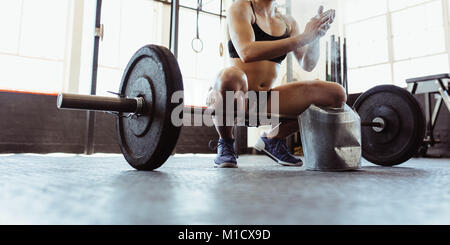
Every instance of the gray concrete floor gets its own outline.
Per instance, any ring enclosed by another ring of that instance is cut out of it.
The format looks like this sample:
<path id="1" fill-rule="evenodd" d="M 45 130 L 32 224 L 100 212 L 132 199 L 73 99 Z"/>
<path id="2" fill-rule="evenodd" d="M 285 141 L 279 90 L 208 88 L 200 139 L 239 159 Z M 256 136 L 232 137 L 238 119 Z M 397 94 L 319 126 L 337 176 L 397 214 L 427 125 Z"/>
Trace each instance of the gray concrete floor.
<path id="1" fill-rule="evenodd" d="M 383 168 L 364 162 L 362 170 L 342 173 L 309 172 L 302 168 L 290 168 L 278 166 L 264 156 L 240 156 L 240 169 L 212 169 L 213 155 L 196 156 L 182 155 L 173 157 L 156 172 L 139 172 L 132 169 L 120 155 L 98 155 L 91 157 L 61 154 L 63 155 L 0 155 L 0 224 L 203 224 L 244 225 L 275 224 L 450 224 L 450 159 L 414 159 L 396 168 Z"/>

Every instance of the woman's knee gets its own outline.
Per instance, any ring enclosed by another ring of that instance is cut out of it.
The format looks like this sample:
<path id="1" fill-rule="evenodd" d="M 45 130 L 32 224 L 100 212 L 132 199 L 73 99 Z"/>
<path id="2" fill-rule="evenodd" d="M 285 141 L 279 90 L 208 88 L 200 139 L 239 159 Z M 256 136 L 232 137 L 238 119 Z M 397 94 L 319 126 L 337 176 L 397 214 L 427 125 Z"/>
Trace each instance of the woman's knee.
<path id="1" fill-rule="evenodd" d="M 347 100 L 347 96 L 344 88 L 340 85 L 336 83 L 319 81 L 315 81 L 311 85 L 315 91 L 316 96 L 314 96 L 316 103 L 322 106 L 326 106 L 330 107 L 339 108 L 345 104 Z"/>
<path id="2" fill-rule="evenodd" d="M 214 88 L 218 91 L 224 92 L 229 91 L 246 91 L 247 89 L 247 78 L 245 73 L 240 69 L 236 67 L 228 67 L 220 72 L 216 82 L 216 88 Z"/>
<path id="3" fill-rule="evenodd" d="M 335 86 L 333 96 L 334 100 L 336 104 L 335 104 L 337 108 L 339 108 L 343 106 L 347 101 L 347 97 L 344 87 L 336 83 L 334 83 Z"/>
<path id="4" fill-rule="evenodd" d="M 230 91 L 235 92 L 240 91 L 244 93 L 238 95 L 241 97 L 248 91 L 247 79 L 246 75 L 243 71 L 236 67 L 228 67 L 219 72 L 216 78 L 216 80 L 213 86 L 208 93 L 207 100 L 207 105 L 210 107 L 216 107 L 226 99 L 226 93 Z"/>

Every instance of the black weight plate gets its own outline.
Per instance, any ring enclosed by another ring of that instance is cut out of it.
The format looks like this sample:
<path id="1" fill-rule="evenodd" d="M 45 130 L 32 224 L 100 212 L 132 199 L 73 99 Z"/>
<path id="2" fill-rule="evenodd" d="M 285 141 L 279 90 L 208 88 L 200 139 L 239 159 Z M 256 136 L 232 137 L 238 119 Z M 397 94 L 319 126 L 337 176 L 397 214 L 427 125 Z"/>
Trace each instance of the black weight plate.
<path id="1" fill-rule="evenodd" d="M 415 155 L 423 141 L 425 130 L 425 120 L 421 109 L 418 103 L 412 95 L 404 89 L 391 85 L 382 85 L 374 88 L 361 95 L 354 104 L 354 108 L 358 113 L 362 122 L 371 122 L 378 117 L 382 118 L 385 122 L 385 127 L 382 132 L 377 132 L 371 127 L 362 127 L 361 131 L 362 141 L 362 154 L 364 158 L 373 163 L 383 166 L 392 166 L 401 164 L 407 161 Z"/>
<path id="2" fill-rule="evenodd" d="M 125 70 L 120 87 L 119 93 L 129 97 L 134 97 L 139 96 L 145 99 L 144 109 L 140 116 L 127 118 L 122 116 L 117 119 L 117 128 L 120 148 L 125 158 L 131 166 L 138 170 L 145 170 L 150 171 L 158 168 L 164 164 L 175 148 L 180 132 L 181 128 L 173 125 L 171 121 L 171 114 L 174 108 L 181 104 L 171 103 L 171 98 L 173 93 L 179 91 L 183 91 L 183 85 L 182 76 L 177 61 L 170 51 L 165 47 L 154 45 L 147 45 L 137 51 L 131 59 Z"/>

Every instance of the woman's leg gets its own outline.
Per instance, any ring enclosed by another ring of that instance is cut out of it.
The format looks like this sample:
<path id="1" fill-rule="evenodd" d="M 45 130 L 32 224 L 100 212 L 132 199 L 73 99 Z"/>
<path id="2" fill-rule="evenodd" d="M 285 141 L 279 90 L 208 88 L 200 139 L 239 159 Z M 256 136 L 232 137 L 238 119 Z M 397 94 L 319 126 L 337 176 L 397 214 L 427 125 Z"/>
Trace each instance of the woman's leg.
<path id="1" fill-rule="evenodd" d="M 331 82 L 318 81 L 294 82 L 274 88 L 272 91 L 279 92 L 279 114 L 296 115 L 300 115 L 312 104 L 319 106 L 326 107 L 339 108 L 343 106 L 347 99 L 344 88 L 339 84 Z M 295 132 L 298 132 L 298 122 L 295 121 L 281 124 L 276 127 L 270 132 L 267 134 L 269 138 L 276 138 L 283 139 Z M 268 110 L 270 113 L 271 99 L 268 100 Z"/>
<path id="2" fill-rule="evenodd" d="M 247 93 L 247 78 L 244 72 L 243 72 L 238 68 L 232 66 L 221 71 L 218 75 L 212 87 L 207 99 L 207 104 L 210 108 L 214 109 L 216 114 L 213 119 L 216 126 L 216 129 L 220 137 L 217 148 L 217 156 L 214 161 L 215 167 L 224 168 L 237 168 L 237 161 L 234 146 L 234 141 L 232 132 L 234 127 L 225 125 L 227 116 L 226 111 L 228 103 L 235 105 L 239 103 L 235 103 L 240 100 L 241 105 L 245 106 L 245 93 Z M 234 93 L 233 95 L 232 101 L 227 101 L 227 92 L 238 92 L 241 91 L 241 97 L 235 98 Z M 232 121 L 234 122 L 234 117 Z"/>
<path id="3" fill-rule="evenodd" d="M 294 82 L 289 84 L 274 88 L 268 102 L 268 111 L 270 114 L 272 104 L 278 102 L 278 112 L 273 112 L 276 113 L 297 116 L 304 112 L 312 103 L 318 106 L 339 108 L 346 102 L 346 96 L 343 88 L 339 84 L 320 81 L 311 81 L 309 82 Z M 270 157 L 276 162 L 285 166 L 294 166 L 299 167 L 303 165 L 302 160 L 289 152 L 284 141 L 285 138 L 293 133 L 298 132 L 298 122 L 295 120 L 277 125 L 269 132 L 264 134 L 257 142 L 254 147 L 259 151 L 263 152 Z M 278 92 L 279 101 L 274 101 L 276 92 Z"/>
<path id="4" fill-rule="evenodd" d="M 217 107 L 222 106 L 223 115 L 216 115 L 214 119 L 214 124 L 215 122 L 217 132 L 222 139 L 233 139 L 232 130 L 233 132 L 233 126 L 224 126 L 225 122 L 226 114 L 225 116 L 227 102 L 226 97 L 226 92 L 230 91 L 235 92 L 242 91 L 244 96 L 248 91 L 247 78 L 245 73 L 240 69 L 236 67 L 229 67 L 219 72 L 208 96 L 207 102 L 208 106 L 217 111 Z M 245 97 L 240 98 L 242 104 L 245 102 Z M 221 121 L 217 119 L 221 117 Z M 233 102 L 236 104 L 236 101 Z"/>
<path id="5" fill-rule="evenodd" d="M 274 127 L 272 127 L 272 130 L 264 135 L 270 139 L 276 138 L 280 139 L 284 139 L 291 135 L 291 134 L 295 133 L 299 131 L 299 126 L 298 121 L 288 121 L 290 122 L 281 123 Z"/>

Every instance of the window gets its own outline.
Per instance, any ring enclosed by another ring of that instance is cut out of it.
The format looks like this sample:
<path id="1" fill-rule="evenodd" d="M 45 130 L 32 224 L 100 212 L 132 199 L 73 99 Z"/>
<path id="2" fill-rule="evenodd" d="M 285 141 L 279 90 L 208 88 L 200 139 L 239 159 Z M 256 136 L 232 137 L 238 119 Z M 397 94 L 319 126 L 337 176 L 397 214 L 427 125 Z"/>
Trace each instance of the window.
<path id="1" fill-rule="evenodd" d="M 199 33 L 200 37 L 203 42 L 203 51 L 197 54 L 192 47 L 192 41 L 196 36 L 196 18 L 197 0 L 180 0 L 180 15 L 178 61 L 183 75 L 185 95 L 185 104 L 189 105 L 204 106 L 206 102 L 207 93 L 217 74 L 221 70 L 226 67 L 228 56 L 227 52 L 226 33 L 226 22 L 225 15 L 220 21 L 220 0 L 202 0 L 202 10 L 205 12 L 200 12 L 199 19 Z M 222 10 L 224 16 L 226 11 L 233 1 L 227 0 L 222 0 Z M 285 0 L 277 1 L 279 11 L 285 13 Z M 224 47 L 224 53 L 223 57 L 220 56 L 219 49 L 221 42 Z"/>
<path id="2" fill-rule="evenodd" d="M 348 49 L 352 51 L 348 53 L 348 64 L 350 68 L 355 68 L 361 66 L 368 66 L 368 65 L 384 63 L 389 61 L 388 46 L 388 42 L 386 28 L 386 16 L 381 16 L 354 23 L 346 26 L 346 35 L 348 43 Z M 360 34 L 364 33 L 364 35 Z"/>
<path id="3" fill-rule="evenodd" d="M 2 38 L 0 38 L 0 52 L 5 53 L 13 54 L 17 54 L 19 49 L 20 28 L 21 24 L 22 15 L 21 14 L 22 5 L 22 1 L 12 0 L 7 0 L 0 2 L 0 29 L 2 33 Z"/>
<path id="4" fill-rule="evenodd" d="M 109 0 L 102 3 L 102 12 L 101 21 L 104 26 L 104 39 L 100 42 L 99 49 L 99 61 L 97 83 L 97 95 L 111 95 L 108 91 L 118 92 L 121 80 L 124 70 L 133 54 L 141 47 L 148 44 L 154 44 L 168 46 L 170 35 L 170 5 L 150 0 Z M 84 64 L 83 79 L 83 84 L 81 84 L 81 92 L 86 93 L 90 92 L 90 78 L 92 53 L 92 49 L 85 48 L 84 52 L 90 63 Z M 90 1 L 90 5 L 87 7 L 92 16 L 87 19 L 91 20 L 84 28 L 88 33 L 88 37 L 85 42 L 85 46 L 88 47 L 92 45 L 93 35 L 93 30 L 95 14 L 95 1 Z"/>
<path id="5" fill-rule="evenodd" d="M 342 5 L 345 11 L 345 13 L 343 16 L 345 23 L 350 23 L 362 20 L 384 14 L 387 12 L 387 5 L 386 0 L 343 0 Z"/>
<path id="6" fill-rule="evenodd" d="M 0 67 L 2 67 L 0 75 L 0 87 L 6 89 L 22 90 L 45 91 L 62 91 L 64 77 L 66 56 L 66 48 L 68 36 L 68 27 L 69 19 L 72 8 L 71 1 L 67 0 L 2 0 L 0 3 L 0 28 L 1 32 L 0 47 Z"/>
<path id="7" fill-rule="evenodd" d="M 389 3 L 389 9 L 392 11 L 394 11 L 417 5 L 428 1 L 426 0 L 391 0 L 387 2 Z"/>
<path id="8" fill-rule="evenodd" d="M 198 53 L 193 50 L 192 41 L 196 36 L 196 31 L 197 25 L 196 21 L 197 11 L 197 0 L 181 0 L 180 5 L 178 52 L 178 60 L 183 76 L 185 95 L 185 104 L 189 105 L 204 106 L 206 103 L 206 98 L 208 91 L 218 72 L 225 67 L 227 58 L 220 56 L 219 47 L 222 42 L 226 51 L 226 32 L 225 27 L 226 23 L 225 16 L 220 21 L 220 0 L 204 0 L 202 7 L 203 12 L 200 12 L 199 19 L 199 36 L 203 43 L 203 50 Z M 223 11 L 228 6 L 227 1 L 223 1 Z"/>
<path id="9" fill-rule="evenodd" d="M 432 1 L 417 5 L 395 5 L 399 10 L 392 13 L 393 55 L 394 62 L 393 66 L 394 78 L 394 83 L 399 85 L 407 79 L 413 77 L 429 75 L 440 73 L 448 72 L 448 55 L 446 49 L 446 43 L 444 21 L 442 13 L 442 1 Z M 421 3 L 417 0 L 412 2 Z"/>
<path id="10" fill-rule="evenodd" d="M 394 63 L 394 80 L 396 85 L 404 87 L 405 85 L 405 80 L 409 78 L 417 77 L 436 74 L 448 72 L 448 54 L 437 55 L 429 56 L 421 58 L 414 59 L 410 59 Z"/>
<path id="11" fill-rule="evenodd" d="M 348 41 L 349 89 L 352 93 L 361 92 L 380 84 L 394 84 L 402 87 L 406 87 L 405 80 L 414 77 L 449 72 L 448 42 L 445 28 L 449 28 L 448 23 L 445 19 L 443 0 L 342 0 L 341 5 L 344 11 L 344 31 Z"/>
<path id="12" fill-rule="evenodd" d="M 383 64 L 381 65 L 369 66 L 357 69 L 349 69 L 348 74 L 349 78 L 352 78 L 349 82 L 350 87 L 349 88 L 356 92 L 366 91 L 372 87 L 379 85 L 386 84 L 392 84 L 391 71 L 391 66 L 388 64 Z"/>

